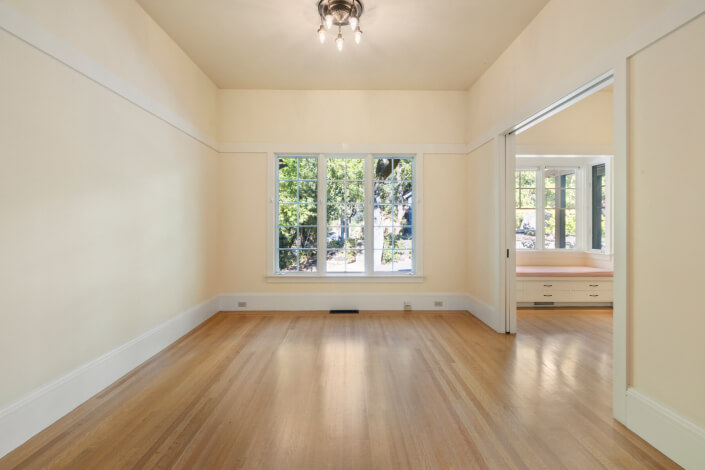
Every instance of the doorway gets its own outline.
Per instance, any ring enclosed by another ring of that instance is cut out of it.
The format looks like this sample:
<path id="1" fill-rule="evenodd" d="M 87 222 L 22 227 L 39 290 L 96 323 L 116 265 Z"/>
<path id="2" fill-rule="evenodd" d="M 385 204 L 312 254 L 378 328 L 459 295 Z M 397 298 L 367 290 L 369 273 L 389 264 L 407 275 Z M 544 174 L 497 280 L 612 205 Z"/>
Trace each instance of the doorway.
<path id="1" fill-rule="evenodd" d="M 611 307 L 613 299 L 612 271 L 613 255 L 612 193 L 613 143 L 613 74 L 609 73 L 594 80 L 513 128 L 505 134 L 503 229 L 506 257 L 503 261 L 505 324 L 507 333 L 517 333 L 517 308 Z"/>

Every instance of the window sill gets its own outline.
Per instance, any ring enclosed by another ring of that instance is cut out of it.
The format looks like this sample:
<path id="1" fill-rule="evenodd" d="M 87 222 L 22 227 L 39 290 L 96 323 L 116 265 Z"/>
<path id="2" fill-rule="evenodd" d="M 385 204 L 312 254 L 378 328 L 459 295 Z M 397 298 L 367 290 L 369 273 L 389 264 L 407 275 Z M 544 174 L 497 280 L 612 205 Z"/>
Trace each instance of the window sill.
<path id="1" fill-rule="evenodd" d="M 425 282 L 425 277 L 420 275 L 412 275 L 408 274 L 396 275 L 386 275 L 380 274 L 376 275 L 354 274 L 334 274 L 320 275 L 298 274 L 283 274 L 281 275 L 269 275 L 265 276 L 265 281 L 269 283 L 421 283 Z"/>

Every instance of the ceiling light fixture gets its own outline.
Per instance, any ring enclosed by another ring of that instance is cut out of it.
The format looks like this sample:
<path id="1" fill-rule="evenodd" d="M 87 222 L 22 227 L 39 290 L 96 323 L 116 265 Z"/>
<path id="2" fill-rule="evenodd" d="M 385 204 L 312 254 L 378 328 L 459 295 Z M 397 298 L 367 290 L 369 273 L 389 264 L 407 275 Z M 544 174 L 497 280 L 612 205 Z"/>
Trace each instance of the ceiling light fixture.
<path id="1" fill-rule="evenodd" d="M 320 0 L 318 4 L 318 12 L 321 19 L 321 25 L 318 30 L 319 39 L 321 43 L 325 42 L 326 29 L 330 29 L 333 27 L 338 27 L 338 34 L 335 42 L 339 51 L 343 50 L 344 39 L 342 35 L 342 26 L 350 26 L 354 33 L 354 37 L 356 44 L 360 43 L 362 36 L 362 32 L 360 28 L 360 18 L 364 11 L 363 3 L 359 0 Z"/>

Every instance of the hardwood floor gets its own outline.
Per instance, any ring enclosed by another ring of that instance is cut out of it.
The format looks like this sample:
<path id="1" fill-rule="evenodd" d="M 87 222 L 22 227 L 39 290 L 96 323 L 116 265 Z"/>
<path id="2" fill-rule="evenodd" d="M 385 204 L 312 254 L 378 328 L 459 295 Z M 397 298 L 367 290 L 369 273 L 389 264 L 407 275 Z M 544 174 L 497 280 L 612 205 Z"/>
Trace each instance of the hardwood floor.
<path id="1" fill-rule="evenodd" d="M 497 335 L 469 314 L 457 312 L 365 313 L 358 315 L 331 315 L 320 313 L 220 313 L 1 460 L 0 469 L 43 468 L 96 469 L 118 468 L 251 469 L 639 469 L 680 468 L 611 418 L 611 310 L 574 310 L 552 311 L 524 310 L 519 313 L 519 335 Z"/>

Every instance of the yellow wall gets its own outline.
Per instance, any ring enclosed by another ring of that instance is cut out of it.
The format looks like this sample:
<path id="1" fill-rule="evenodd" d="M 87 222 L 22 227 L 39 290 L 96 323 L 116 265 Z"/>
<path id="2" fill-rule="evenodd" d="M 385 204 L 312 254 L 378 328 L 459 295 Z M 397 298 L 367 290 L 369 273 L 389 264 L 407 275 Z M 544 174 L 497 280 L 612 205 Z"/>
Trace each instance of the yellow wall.
<path id="1" fill-rule="evenodd" d="M 495 157 L 495 145 L 494 140 L 477 149 L 467 156 L 467 169 L 465 175 L 466 182 L 467 218 L 465 222 L 468 249 L 466 261 L 467 267 L 467 293 L 488 305 L 498 306 L 499 278 L 498 252 L 499 248 L 498 205 L 496 200 L 499 196 L 498 187 L 498 168 Z"/>
<path id="2" fill-rule="evenodd" d="M 699 240 L 705 230 L 705 220 L 700 190 L 705 169 L 702 132 L 705 127 L 705 53 L 705 15 L 639 53 L 630 60 L 629 193 L 629 273 L 631 386 L 705 427 L 705 342 L 702 337 L 705 326 L 702 292 L 705 281 L 705 245 Z"/>
<path id="3" fill-rule="evenodd" d="M 461 293 L 464 289 L 466 240 L 462 215 L 466 213 L 466 202 L 464 197 L 465 183 L 464 179 L 466 159 L 465 155 L 425 155 L 423 169 L 424 203 L 423 232 L 423 254 L 425 283 L 395 283 L 273 283 L 265 281 L 267 245 L 267 219 L 270 209 L 267 200 L 267 154 L 222 154 L 223 163 L 220 182 L 223 189 L 222 207 L 223 239 L 223 291 L 232 293 L 285 292 L 435 292 Z"/>
<path id="4" fill-rule="evenodd" d="M 146 13 L 136 1 L 114 0 L 0 0 L 26 16 L 46 30 L 155 100 L 188 120 L 203 132 L 212 137 L 216 135 L 216 88 L 214 84 Z"/>
<path id="5" fill-rule="evenodd" d="M 271 210 L 267 202 L 267 154 L 223 154 L 223 167 L 220 181 L 223 188 L 223 291 L 248 293 L 269 292 L 463 292 L 465 281 L 465 240 L 463 215 L 465 211 L 464 187 L 465 155 L 425 155 L 423 173 L 424 186 L 423 255 L 425 282 L 421 284 L 397 283 L 274 283 L 265 281 L 267 245 L 267 216 Z M 220 90 L 218 103 L 219 141 L 224 142 L 255 142 L 293 144 L 311 144 L 313 151 L 318 145 L 347 143 L 360 144 L 443 144 L 464 142 L 465 110 L 465 92 L 391 91 L 289 91 L 267 90 Z"/>
<path id="6" fill-rule="evenodd" d="M 218 134 L 220 142 L 254 142 L 296 144 L 339 144 L 343 143 L 366 144 L 465 144 L 465 131 L 466 93 L 450 91 L 319 91 L 239 90 L 220 90 L 218 104 Z"/>
<path id="7" fill-rule="evenodd" d="M 212 150 L 4 31 L 0 31 L 0 192 L 0 376 L 0 407 L 104 354 L 218 293 L 218 155 Z M 81 27 L 86 38 L 105 45 L 109 41 L 100 34 L 116 25 L 99 23 Z M 129 33 L 144 38 L 141 20 L 130 24 Z M 57 3 L 70 10 L 69 2 L 43 2 L 47 16 Z M 166 49 L 162 60 L 183 60 Z M 189 64 L 172 64 L 172 70 L 189 69 Z M 139 51 L 142 46 L 133 42 L 125 51 Z M 207 89 L 193 92 L 193 96 L 210 93 Z M 192 92 L 185 84 L 184 96 Z M 129 53 L 125 58 L 125 66 L 130 63 Z"/>
<path id="8" fill-rule="evenodd" d="M 601 91 L 593 94 L 521 133 L 516 138 L 517 153 L 521 154 L 552 155 L 576 155 L 613 154 L 613 130 L 614 124 L 613 95 L 610 88 L 605 91 Z"/>
<path id="9" fill-rule="evenodd" d="M 512 120 L 514 115 L 539 99 L 545 99 L 543 107 L 564 96 L 578 85 L 572 84 L 567 88 L 562 87 L 565 80 L 582 70 L 635 30 L 651 21 L 678 0 L 552 0 L 545 7 L 498 59 L 472 87 L 468 96 L 467 135 L 470 143 L 500 124 L 510 126 L 519 123 Z M 541 109 L 529 109 L 530 114 Z M 586 81 L 596 77 L 585 77 Z"/>

